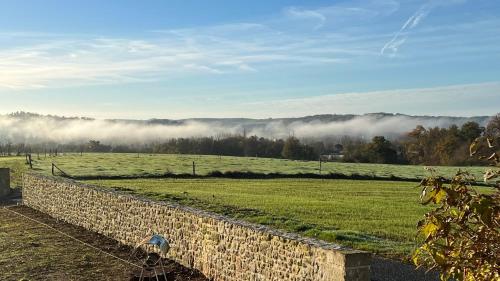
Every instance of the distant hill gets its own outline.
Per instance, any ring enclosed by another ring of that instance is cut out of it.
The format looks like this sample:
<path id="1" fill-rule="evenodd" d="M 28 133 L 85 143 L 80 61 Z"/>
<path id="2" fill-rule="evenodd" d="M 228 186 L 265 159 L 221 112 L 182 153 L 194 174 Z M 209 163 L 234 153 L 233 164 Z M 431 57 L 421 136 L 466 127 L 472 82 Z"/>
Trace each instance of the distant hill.
<path id="1" fill-rule="evenodd" d="M 370 137 L 377 135 L 383 135 L 390 138 L 395 138 L 411 130 L 420 124 L 426 127 L 448 127 L 452 125 L 460 126 L 466 122 L 473 121 L 485 126 L 491 116 L 460 117 L 440 116 L 414 116 L 401 114 L 379 113 L 374 113 L 359 115 L 349 114 L 345 115 L 329 114 L 290 118 L 273 118 L 261 119 L 239 118 L 216 118 L 162 119 L 136 120 L 114 119 L 102 120 L 84 117 L 70 117 L 46 115 L 41 115 L 34 113 L 19 112 L 0 116 L 0 141 L 14 141 L 33 142 L 37 141 L 72 142 L 80 142 L 94 139 L 116 143 L 147 142 L 179 137 L 220 136 L 231 134 L 239 134 L 254 135 L 271 138 L 285 138 L 293 134 L 299 138 L 318 139 L 347 136 Z"/>
<path id="2" fill-rule="evenodd" d="M 176 120 L 172 119 L 152 119 L 144 121 L 145 123 L 155 124 L 178 125 L 193 121 L 208 123 L 219 123 L 231 125 L 237 125 L 260 126 L 275 122 L 281 122 L 286 125 L 296 122 L 310 123 L 318 122 L 325 123 L 350 121 L 357 118 L 364 118 L 374 120 L 380 120 L 396 118 L 403 118 L 407 120 L 418 120 L 428 124 L 437 123 L 435 124 L 459 125 L 471 121 L 476 122 L 484 126 L 492 116 L 457 117 L 447 116 L 415 116 L 402 114 L 382 113 L 370 113 L 361 115 L 349 114 L 327 114 L 307 116 L 302 117 L 282 118 L 253 119 L 249 118 L 198 118 L 180 119 Z"/>

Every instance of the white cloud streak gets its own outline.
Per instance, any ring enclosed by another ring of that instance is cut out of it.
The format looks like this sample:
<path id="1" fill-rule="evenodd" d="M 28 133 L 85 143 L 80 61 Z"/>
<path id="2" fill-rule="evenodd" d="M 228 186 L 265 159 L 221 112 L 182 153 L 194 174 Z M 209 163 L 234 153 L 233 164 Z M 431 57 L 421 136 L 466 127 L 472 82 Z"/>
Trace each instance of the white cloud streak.
<path id="1" fill-rule="evenodd" d="M 407 20 L 391 39 L 381 48 L 380 53 L 382 55 L 387 55 L 393 58 L 397 53 L 400 47 L 407 41 L 408 37 L 410 31 L 418 26 L 429 14 L 434 8 L 441 6 L 445 6 L 464 3 L 467 0 L 428 0 L 426 3 L 419 7 L 419 9 L 407 19 Z"/>
<path id="2" fill-rule="evenodd" d="M 380 51 L 381 55 L 388 54 L 393 57 L 398 51 L 401 45 L 403 45 L 407 38 L 407 32 L 412 29 L 416 27 L 421 21 L 423 19 L 428 15 L 432 7 L 431 5 L 425 4 L 418 9 L 403 25 L 398 31 L 392 38 L 392 39 L 385 44 Z"/>

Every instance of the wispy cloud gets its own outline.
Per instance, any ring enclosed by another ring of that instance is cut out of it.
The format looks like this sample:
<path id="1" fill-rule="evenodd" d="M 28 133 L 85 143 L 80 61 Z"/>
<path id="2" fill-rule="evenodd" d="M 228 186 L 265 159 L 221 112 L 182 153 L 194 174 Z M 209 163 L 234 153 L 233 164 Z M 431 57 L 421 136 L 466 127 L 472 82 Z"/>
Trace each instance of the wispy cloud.
<path id="1" fill-rule="evenodd" d="M 329 23 L 338 28 L 347 24 L 351 24 L 356 25 L 364 22 L 368 22 L 374 18 L 382 16 L 386 16 L 390 15 L 399 9 L 399 2 L 392 0 L 364 0 L 360 1 L 354 1 L 316 8 L 317 9 L 309 9 L 297 7 L 289 7 L 284 10 L 284 13 L 287 19 L 303 21 L 309 21 L 313 23 L 313 29 L 317 30 L 323 27 Z"/>
<path id="2" fill-rule="evenodd" d="M 349 63 L 349 67 L 367 66 L 371 69 L 378 61 L 380 54 L 392 56 L 396 54 L 401 45 L 407 42 L 409 32 L 416 28 L 435 7 L 460 3 L 465 0 L 447 0 L 429 2 L 418 8 L 388 43 L 385 19 L 400 11 L 400 4 L 394 0 L 361 0 L 345 2 L 324 7 L 290 7 L 283 10 L 274 18 L 255 23 L 247 22 L 179 29 L 157 30 L 146 32 L 140 36 L 123 38 L 115 36 L 35 33 L 31 32 L 0 32 L 0 51 L 0 87 L 2 91 L 138 82 L 148 82 L 175 78 L 188 75 L 226 75 L 235 74 L 248 75 L 278 68 L 286 70 L 306 66 L 332 69 L 339 68 Z M 461 42 L 446 45 L 449 26 L 418 30 L 423 36 L 412 42 L 419 47 L 429 45 L 428 40 L 443 46 L 447 53 L 475 50 L 477 43 L 492 37 L 484 36 L 468 44 Z M 487 25 L 489 34 L 495 34 L 500 22 L 493 18 L 494 23 Z M 458 35 L 462 29 L 474 34 L 473 28 L 457 25 L 452 27 Z M 426 50 L 424 55 L 437 57 L 439 50 Z M 498 44 L 491 44 L 485 46 L 494 47 Z"/>
<path id="3" fill-rule="evenodd" d="M 321 28 L 324 24 L 326 20 L 326 16 L 319 11 L 315 10 L 310 10 L 302 9 L 295 7 L 290 7 L 285 10 L 287 16 L 297 19 L 311 19 L 317 22 L 317 23 L 314 28 L 315 29 Z"/>
<path id="4" fill-rule="evenodd" d="M 366 34 L 344 33 L 340 25 L 349 27 L 349 22 L 366 20 L 379 15 L 385 15 L 397 9 L 397 3 L 393 0 L 363 0 L 347 4 L 339 4 L 311 9 L 292 7 L 284 9 L 284 13 L 275 18 L 260 22 L 247 22 L 179 29 L 146 31 L 143 37 L 129 38 L 122 38 L 111 36 L 64 34 L 54 34 L 27 32 L 0 32 L 0 42 L 9 43 L 0 45 L 0 90 L 33 89 L 76 86 L 161 80 L 178 75 L 207 75 L 241 73 L 255 73 L 268 66 L 313 65 L 317 66 L 344 63 L 350 61 L 353 57 L 374 56 L 373 46 L 365 40 Z M 302 26 L 303 21 L 309 21 L 313 29 L 319 29 L 329 21 L 336 24 L 336 31 L 324 30 L 313 34 L 305 30 L 297 30 L 297 26 Z"/>
<path id="5" fill-rule="evenodd" d="M 210 27 L 206 29 L 189 29 L 154 32 L 152 37 L 139 39 L 108 37 L 90 37 L 82 38 L 71 36 L 45 39 L 37 36 L 35 38 L 23 35 L 15 35 L 20 41 L 31 40 L 30 44 L 0 49 L 0 88 L 15 89 L 35 89 L 47 87 L 62 87 L 84 85 L 147 81 L 158 79 L 165 79 L 173 75 L 184 74 L 219 74 L 256 72 L 267 65 L 286 64 L 308 65 L 334 64 L 345 62 L 352 51 L 366 52 L 358 48 L 338 46 L 335 53 L 330 50 L 322 50 L 323 45 L 331 44 L 333 39 L 315 37 L 307 35 L 294 36 L 268 28 L 263 25 L 236 24 L 231 26 Z"/>
<path id="6" fill-rule="evenodd" d="M 251 103 L 251 107 L 256 109 L 254 115 L 261 116 L 266 112 L 279 112 L 280 116 L 302 116 L 318 114 L 341 113 L 349 114 L 354 113 L 388 112 L 414 114 L 434 114 L 462 116 L 478 115 L 491 115 L 497 113 L 500 102 L 500 82 L 457 85 L 438 87 L 392 90 L 337 94 L 266 102 Z"/>

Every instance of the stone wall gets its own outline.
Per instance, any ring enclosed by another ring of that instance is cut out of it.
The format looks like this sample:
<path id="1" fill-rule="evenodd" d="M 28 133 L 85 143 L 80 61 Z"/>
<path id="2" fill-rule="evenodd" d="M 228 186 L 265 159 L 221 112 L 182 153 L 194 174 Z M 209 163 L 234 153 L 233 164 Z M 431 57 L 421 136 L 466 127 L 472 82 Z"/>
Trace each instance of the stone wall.
<path id="1" fill-rule="evenodd" d="M 134 246 L 145 237 L 153 233 L 158 233 L 170 239 L 172 243 L 168 257 L 188 267 L 198 269 L 209 279 L 233 281 L 259 280 L 294 281 L 332 281 L 353 280 L 370 281 L 370 255 L 363 252 L 345 249 L 335 245 L 273 230 L 266 227 L 238 221 L 211 213 L 169 203 L 154 201 L 99 187 L 87 185 L 64 179 L 43 176 L 33 173 L 23 174 L 23 200 L 25 205 L 46 213 L 54 217 L 108 236 L 128 245 Z"/>
<path id="2" fill-rule="evenodd" d="M 7 196 L 11 193 L 10 182 L 10 169 L 8 168 L 0 168 L 0 199 Z"/>

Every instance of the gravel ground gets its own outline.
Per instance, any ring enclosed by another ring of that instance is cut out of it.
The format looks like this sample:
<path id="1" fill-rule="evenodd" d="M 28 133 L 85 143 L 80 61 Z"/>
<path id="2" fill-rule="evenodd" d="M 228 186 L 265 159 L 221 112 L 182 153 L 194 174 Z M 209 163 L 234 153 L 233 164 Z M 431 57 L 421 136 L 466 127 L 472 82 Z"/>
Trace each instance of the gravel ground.
<path id="1" fill-rule="evenodd" d="M 372 257 L 372 281 L 438 281 L 439 279 L 438 273 L 434 271 L 427 273 L 425 269 L 416 269 L 415 266 L 401 262 L 402 261 L 396 261 L 379 257 Z"/>

